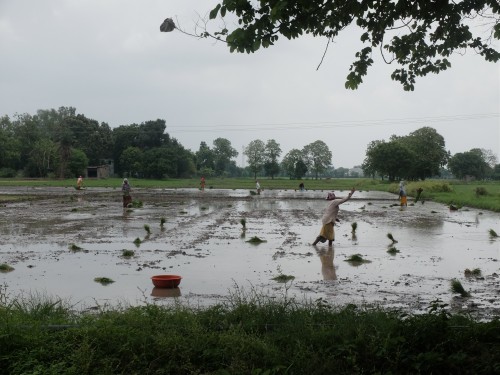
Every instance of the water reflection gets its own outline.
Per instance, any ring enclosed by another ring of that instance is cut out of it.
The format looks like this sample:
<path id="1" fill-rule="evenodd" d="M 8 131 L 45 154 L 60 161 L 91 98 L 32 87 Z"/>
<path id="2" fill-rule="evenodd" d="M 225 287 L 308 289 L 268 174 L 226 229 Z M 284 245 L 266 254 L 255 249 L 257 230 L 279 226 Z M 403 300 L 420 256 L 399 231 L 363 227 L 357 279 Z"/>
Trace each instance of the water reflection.
<path id="1" fill-rule="evenodd" d="M 171 288 L 163 288 L 153 287 L 152 291 L 151 292 L 151 296 L 156 297 L 163 297 L 161 298 L 168 297 L 177 297 L 181 296 L 181 292 L 179 287 Z"/>
<path id="2" fill-rule="evenodd" d="M 327 249 L 323 248 L 317 248 L 316 250 L 321 262 L 321 270 L 324 280 L 337 280 L 336 272 L 334 264 L 334 250 L 332 246 Z"/>

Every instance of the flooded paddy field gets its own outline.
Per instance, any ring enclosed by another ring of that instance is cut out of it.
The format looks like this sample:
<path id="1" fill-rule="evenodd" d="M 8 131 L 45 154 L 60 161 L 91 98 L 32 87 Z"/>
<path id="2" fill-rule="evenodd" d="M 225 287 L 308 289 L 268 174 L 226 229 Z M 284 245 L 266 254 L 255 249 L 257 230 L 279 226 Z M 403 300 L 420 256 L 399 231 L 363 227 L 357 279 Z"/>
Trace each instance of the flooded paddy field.
<path id="1" fill-rule="evenodd" d="M 0 207 L 0 263 L 12 266 L 14 271 L 0 273 L 0 284 L 9 297 L 56 296 L 84 309 L 102 305 L 159 303 L 164 304 L 179 302 L 202 307 L 221 301 L 236 290 L 252 290 L 272 295 L 315 301 L 321 299 L 333 305 L 351 304 L 392 308 L 417 313 L 426 311 L 432 302 L 439 299 L 454 311 L 462 311 L 485 319 L 500 314 L 500 239 L 489 236 L 490 229 L 500 233 L 500 214 L 466 207 L 453 212 L 446 206 L 428 201 L 399 208 L 397 196 L 388 193 L 363 191 L 355 193 L 352 200 L 342 204 L 333 249 L 323 244 L 311 246 L 319 232 L 322 213 L 328 203 L 323 191 L 264 190 L 261 195 L 251 195 L 249 190 L 146 189 L 133 191 L 133 199 L 142 202 L 142 207 L 122 209 L 120 190 L 97 188 L 77 191 L 72 188 L 16 188 L 0 187 L 0 195 L 27 196 L 29 200 L 2 203 Z M 160 274 L 175 274 L 183 277 L 178 289 L 161 289 L 153 287 L 151 276 Z M 465 299 L 450 291 L 451 279 L 458 279 L 471 296 Z M 358 264 L 346 261 L 353 254 L 360 254 L 367 262 Z M 272 279 L 280 275 L 294 276 L 293 280 L 284 284 Z M 465 269 L 480 269 L 480 276 L 465 276 Z M 99 277 L 107 277 L 115 282 L 105 285 L 93 280 Z M 254 244 L 247 241 L 256 236 L 265 242 Z M 132 257 L 123 257 L 124 250 L 134 251 Z M 391 247 L 399 251 L 392 255 L 386 251 Z M 357 223 L 357 230 L 352 234 L 352 223 Z M 388 239 L 389 232 L 397 242 Z M 337 192 L 340 197 L 348 192 Z"/>

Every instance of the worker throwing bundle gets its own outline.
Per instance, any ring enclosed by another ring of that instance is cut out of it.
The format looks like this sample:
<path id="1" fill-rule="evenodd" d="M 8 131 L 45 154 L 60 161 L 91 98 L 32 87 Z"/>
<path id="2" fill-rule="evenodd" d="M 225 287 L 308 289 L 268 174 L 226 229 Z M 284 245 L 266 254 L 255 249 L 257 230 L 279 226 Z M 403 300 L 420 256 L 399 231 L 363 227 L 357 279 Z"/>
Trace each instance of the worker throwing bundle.
<path id="1" fill-rule="evenodd" d="M 334 239 L 334 224 L 337 220 L 337 216 L 339 211 L 339 205 L 345 202 L 351 198 L 355 190 L 353 187 L 347 197 L 337 199 L 335 193 L 333 192 L 328 193 L 326 200 L 331 201 L 331 202 L 327 207 L 322 218 L 322 227 L 319 235 L 313 243 L 313 247 L 319 242 L 325 243 L 328 239 L 328 245 L 332 246 Z"/>

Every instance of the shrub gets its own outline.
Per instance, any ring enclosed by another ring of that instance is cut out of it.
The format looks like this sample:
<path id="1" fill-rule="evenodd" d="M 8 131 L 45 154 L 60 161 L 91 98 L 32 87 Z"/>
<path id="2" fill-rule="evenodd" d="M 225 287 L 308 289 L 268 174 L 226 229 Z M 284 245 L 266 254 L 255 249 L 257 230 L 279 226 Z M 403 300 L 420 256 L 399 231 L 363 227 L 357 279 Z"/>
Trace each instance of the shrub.
<path id="1" fill-rule="evenodd" d="M 479 197 L 480 196 L 484 196 L 488 195 L 488 190 L 487 192 L 486 188 L 482 187 L 478 187 L 473 191 L 475 191 L 475 195 Z"/>

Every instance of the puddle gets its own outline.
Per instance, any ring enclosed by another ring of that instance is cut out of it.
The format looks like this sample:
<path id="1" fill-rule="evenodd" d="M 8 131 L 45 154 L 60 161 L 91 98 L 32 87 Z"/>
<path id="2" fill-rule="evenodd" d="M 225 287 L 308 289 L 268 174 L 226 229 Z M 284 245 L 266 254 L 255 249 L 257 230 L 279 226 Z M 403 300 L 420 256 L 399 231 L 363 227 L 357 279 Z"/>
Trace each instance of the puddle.
<path id="1" fill-rule="evenodd" d="M 431 202 L 399 208 L 396 195 L 380 192 L 356 192 L 354 199 L 342 205 L 333 248 L 310 245 L 319 232 L 321 215 L 327 203 L 321 191 L 266 190 L 259 196 L 251 196 L 249 190 L 177 189 L 136 190 L 133 198 L 143 201 L 143 207 L 125 211 L 121 206 L 121 193 L 112 189 L 89 189 L 77 192 L 67 188 L 0 188 L 0 194 L 28 194 L 38 199 L 27 202 L 6 203 L 0 209 L 0 262 L 14 266 L 14 271 L 0 274 L 0 282 L 11 296 L 38 294 L 62 297 L 81 307 L 109 304 L 171 303 L 176 300 L 198 305 L 206 305 L 222 300 L 237 287 L 313 300 L 321 298 L 333 304 L 354 303 L 396 308 L 418 313 L 426 310 L 430 302 L 438 298 L 457 310 L 465 310 L 482 318 L 500 313 L 500 240 L 490 240 L 488 230 L 500 231 L 500 216 L 496 213 L 471 209 L 451 211 L 445 206 Z M 183 279 L 177 290 L 160 290 L 153 287 L 150 276 L 167 273 L 181 275 Z M 472 298 L 460 298 L 450 292 L 450 279 L 459 279 Z M 285 286 L 271 279 L 280 273 L 296 277 Z M 371 262 L 354 265 L 345 260 L 354 253 Z M 466 278 L 463 272 L 467 269 L 481 269 L 482 278 Z M 103 286 L 93 280 L 97 277 L 110 277 L 114 282 Z M 245 242 L 255 236 L 266 241 L 259 244 Z M 123 258 L 123 250 L 134 250 L 134 257 Z M 392 245 L 400 251 L 392 256 L 387 251 Z M 352 222 L 358 223 L 355 237 L 351 232 Z M 81 251 L 70 251 L 70 244 L 79 246 Z M 241 218 L 246 220 L 246 230 L 242 231 Z M 138 247 L 134 243 L 136 237 L 142 241 Z M 151 233 L 146 232 L 144 225 L 149 225 Z M 398 242 L 393 244 L 388 233 Z"/>

